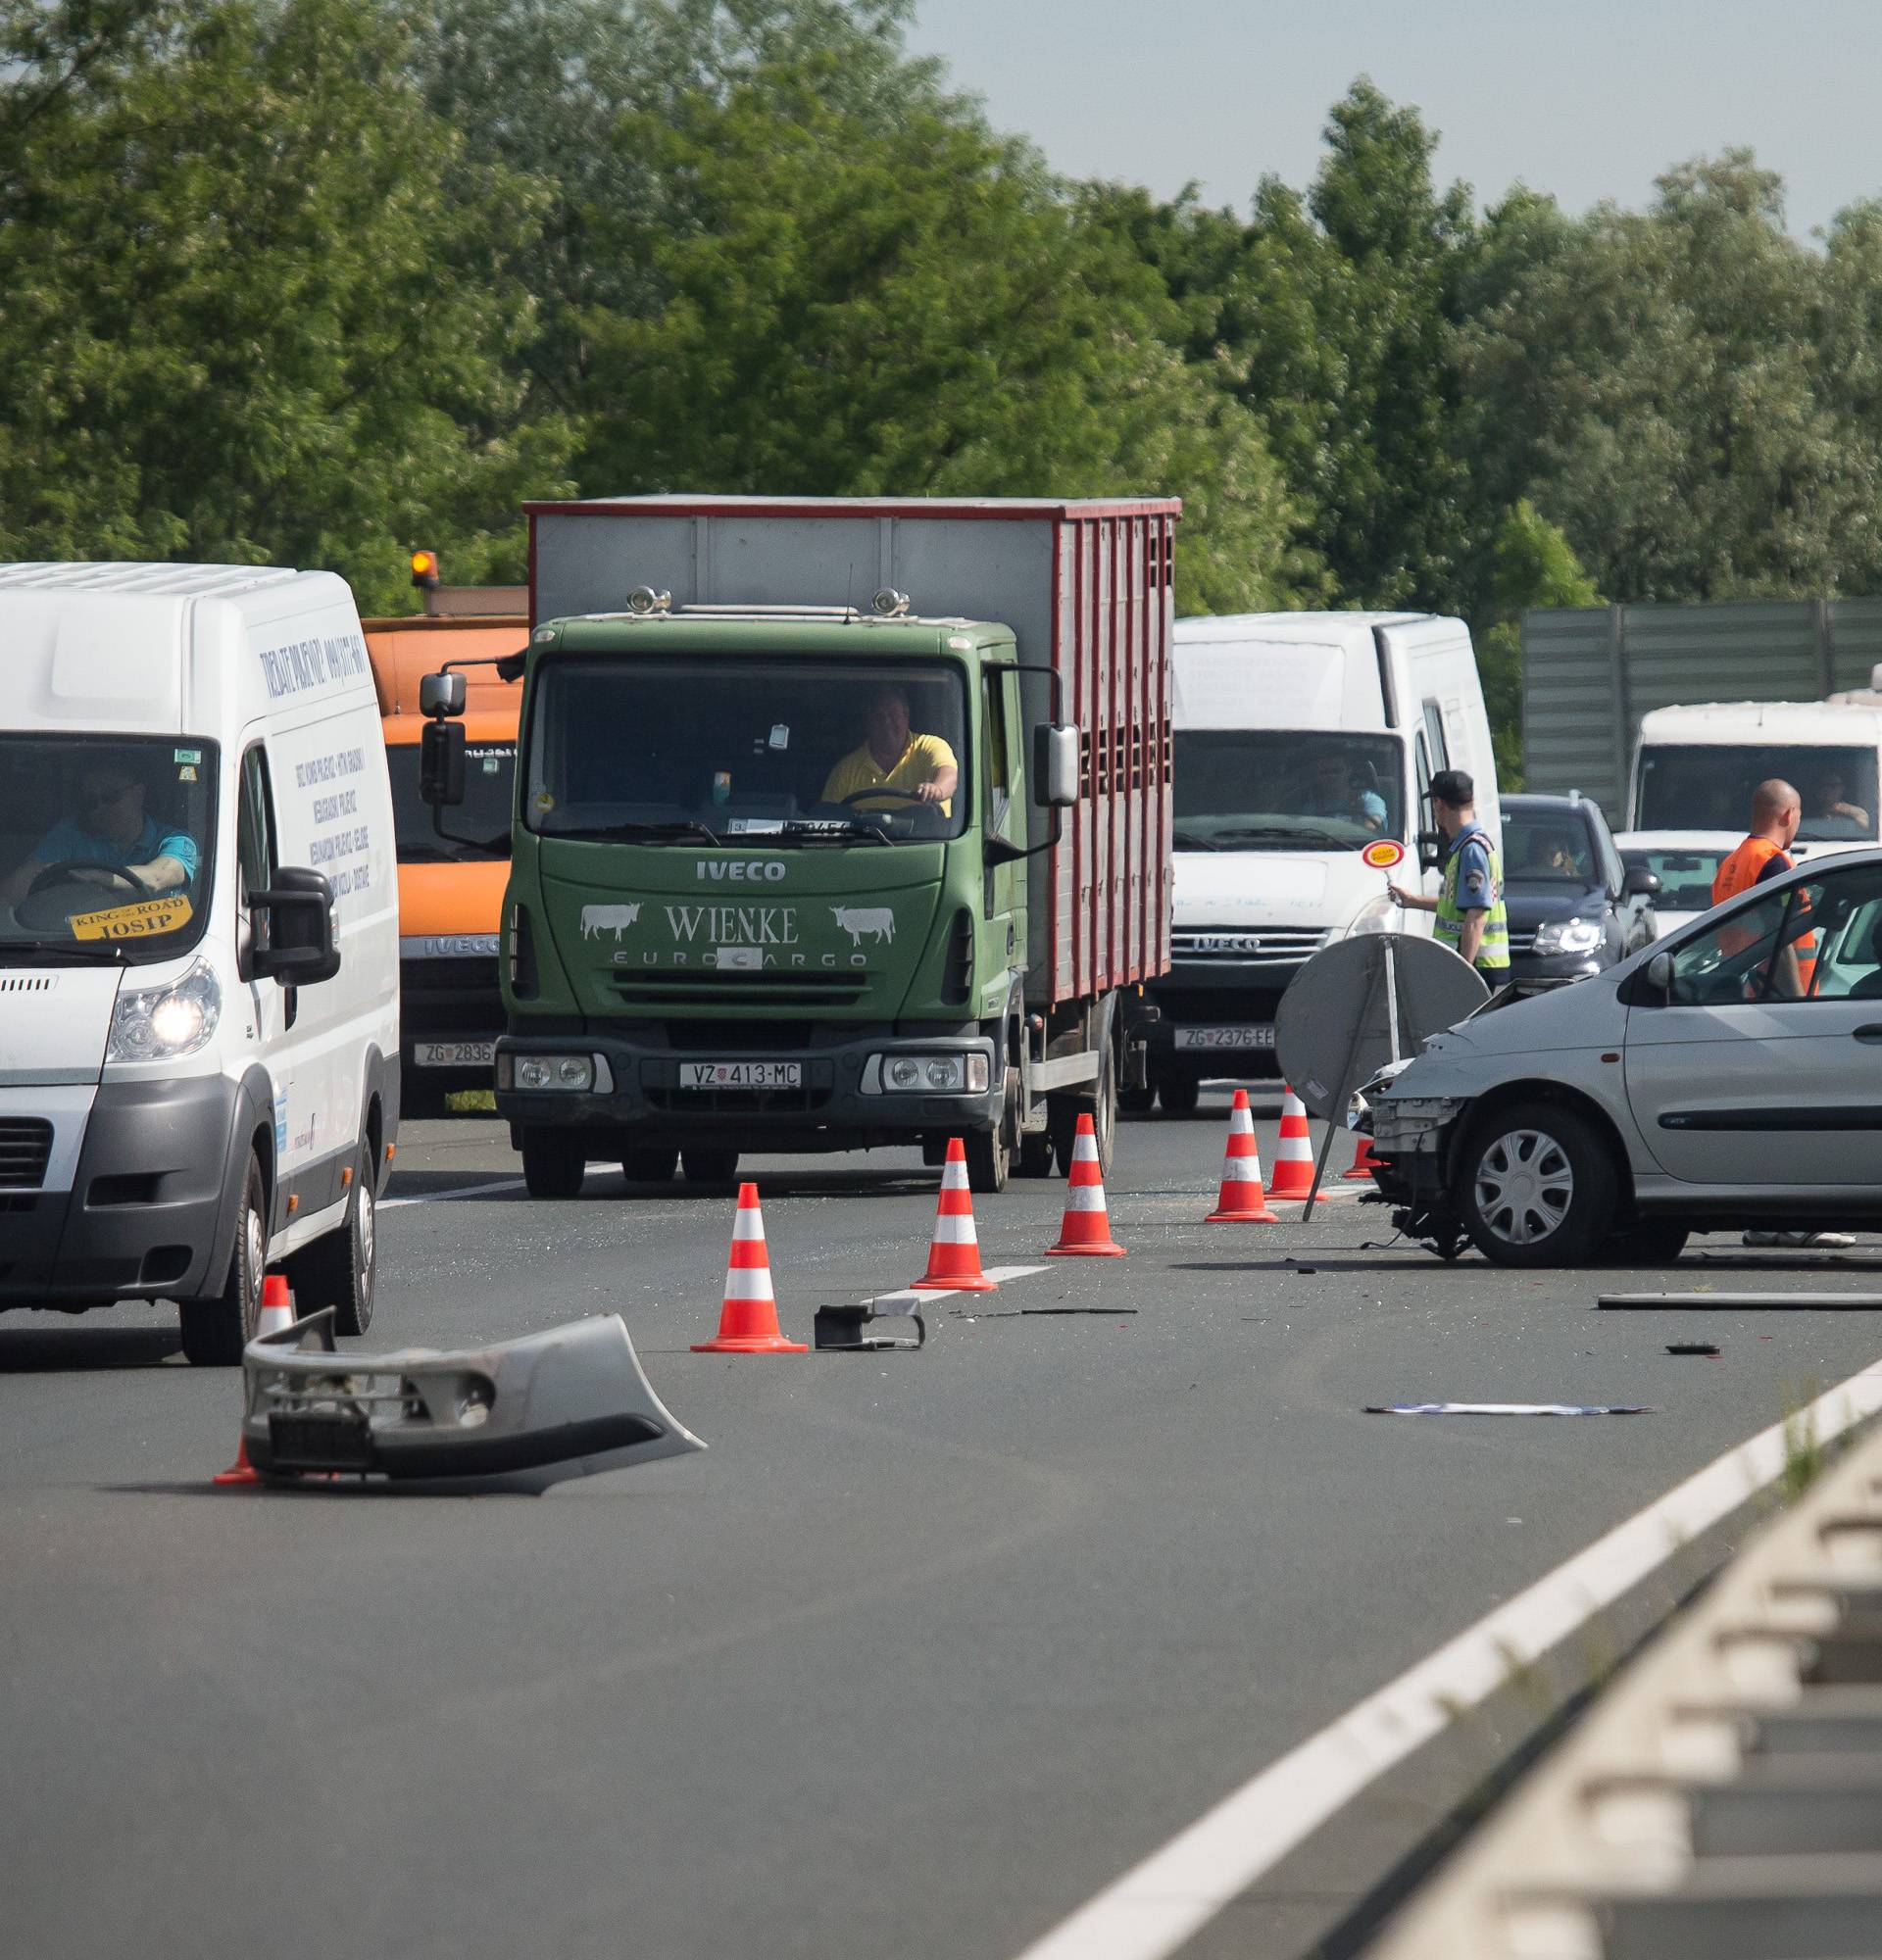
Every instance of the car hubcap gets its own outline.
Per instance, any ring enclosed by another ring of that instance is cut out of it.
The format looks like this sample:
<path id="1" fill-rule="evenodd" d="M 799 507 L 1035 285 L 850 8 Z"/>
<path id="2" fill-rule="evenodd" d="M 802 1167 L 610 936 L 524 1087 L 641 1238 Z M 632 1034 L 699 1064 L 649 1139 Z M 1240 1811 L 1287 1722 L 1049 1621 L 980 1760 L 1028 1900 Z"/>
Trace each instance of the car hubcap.
<path id="1" fill-rule="evenodd" d="M 1573 1200 L 1574 1178 L 1567 1156 L 1556 1139 L 1536 1130 L 1517 1130 L 1497 1139 L 1482 1154 L 1475 1177 L 1475 1202 L 1484 1224 L 1495 1237 L 1512 1245 L 1530 1245 L 1547 1238 L 1560 1226 Z"/>

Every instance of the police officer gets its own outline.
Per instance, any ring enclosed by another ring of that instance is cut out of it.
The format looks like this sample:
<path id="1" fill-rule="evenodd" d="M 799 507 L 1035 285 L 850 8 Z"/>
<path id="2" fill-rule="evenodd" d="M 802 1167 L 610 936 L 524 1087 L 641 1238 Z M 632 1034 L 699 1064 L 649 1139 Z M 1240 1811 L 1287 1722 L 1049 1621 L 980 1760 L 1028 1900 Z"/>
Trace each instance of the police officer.
<path id="1" fill-rule="evenodd" d="M 1429 795 L 1436 822 L 1448 841 L 1440 894 L 1435 901 L 1390 883 L 1387 890 L 1399 907 L 1435 911 L 1434 937 L 1472 964 L 1493 991 L 1510 981 L 1510 951 L 1502 866 L 1496 846 L 1474 815 L 1474 783 L 1466 771 L 1446 768 L 1431 779 Z"/>

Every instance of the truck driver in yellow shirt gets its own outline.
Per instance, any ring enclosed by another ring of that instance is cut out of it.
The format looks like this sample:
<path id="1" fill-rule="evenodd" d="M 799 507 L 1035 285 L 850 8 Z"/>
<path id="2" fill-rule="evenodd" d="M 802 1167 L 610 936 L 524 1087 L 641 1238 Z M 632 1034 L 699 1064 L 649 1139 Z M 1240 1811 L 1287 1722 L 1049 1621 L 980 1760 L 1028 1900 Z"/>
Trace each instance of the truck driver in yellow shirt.
<path id="1" fill-rule="evenodd" d="M 841 803 L 874 789 L 901 791 L 925 804 L 937 805 L 944 815 L 951 815 L 950 799 L 959 784 L 958 760 L 947 741 L 935 735 L 911 734 L 909 698 L 901 688 L 885 684 L 872 693 L 867 704 L 865 742 L 833 765 L 823 790 L 824 803 Z M 893 808 L 899 799 L 885 799 L 880 808 Z"/>

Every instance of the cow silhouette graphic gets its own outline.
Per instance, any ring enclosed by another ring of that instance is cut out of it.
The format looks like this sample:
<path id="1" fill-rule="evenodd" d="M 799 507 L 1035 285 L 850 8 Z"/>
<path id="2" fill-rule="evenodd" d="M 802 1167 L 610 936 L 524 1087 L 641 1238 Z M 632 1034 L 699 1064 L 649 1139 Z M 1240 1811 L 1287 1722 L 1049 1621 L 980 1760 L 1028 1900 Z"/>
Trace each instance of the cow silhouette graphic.
<path id="1" fill-rule="evenodd" d="M 837 926 L 851 935 L 853 946 L 859 949 L 866 935 L 880 944 L 892 943 L 895 931 L 895 921 L 892 909 L 888 907 L 858 907 L 832 906 L 831 910 Z"/>
<path id="2" fill-rule="evenodd" d="M 615 906 L 584 906 L 580 915 L 580 933 L 583 940 L 600 937 L 603 933 L 612 932 L 616 944 L 619 943 L 620 935 L 635 923 L 641 910 L 641 904 Z"/>

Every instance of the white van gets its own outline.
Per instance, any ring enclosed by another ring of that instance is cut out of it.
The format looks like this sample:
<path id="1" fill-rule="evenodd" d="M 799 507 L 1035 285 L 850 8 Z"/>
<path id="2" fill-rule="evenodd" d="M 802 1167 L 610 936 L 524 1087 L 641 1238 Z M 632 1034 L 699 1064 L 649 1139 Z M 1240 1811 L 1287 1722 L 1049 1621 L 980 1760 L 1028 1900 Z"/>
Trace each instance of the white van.
<path id="1" fill-rule="evenodd" d="M 1748 833 L 1753 789 L 1760 782 L 1774 777 L 1792 782 L 1802 797 L 1803 815 L 1791 856 L 1800 858 L 1875 844 L 1882 835 L 1882 701 L 1864 691 L 1820 702 L 1720 703 L 1666 707 L 1643 715 L 1630 789 L 1629 830 L 1672 834 L 1728 836 L 1733 847 Z"/>
<path id="2" fill-rule="evenodd" d="M 0 721 L 0 1304 L 78 1309 L 127 1299 L 174 1298 L 191 1361 L 233 1364 L 255 1327 L 265 1264 L 283 1260 L 301 1310 L 333 1304 L 341 1331 L 363 1332 L 373 1301 L 375 1205 L 398 1128 L 398 925 L 392 813 L 372 677 L 351 592 L 337 576 L 276 568 L 149 564 L 0 564 L 0 637 L 8 687 Z"/>
<path id="3" fill-rule="evenodd" d="M 1490 733 L 1468 630 L 1459 619 L 1410 613 L 1306 612 L 1189 618 L 1175 623 L 1173 701 L 1174 895 L 1171 972 L 1148 988 L 1163 1016 L 1151 1029 L 1150 1085 L 1174 1113 L 1193 1107 L 1204 1076 L 1274 1076 L 1273 1020 L 1280 996 L 1305 961 L 1334 940 L 1359 931 L 1431 932 L 1430 913 L 1395 910 L 1386 893 L 1388 879 L 1436 895 L 1441 879 L 1426 792 L 1436 771 L 1460 767 L 1475 780 L 1478 819 L 1500 841 L 1500 808 Z M 1374 868 L 1361 854 L 1396 843 L 1405 856 L 1396 869 Z"/>

